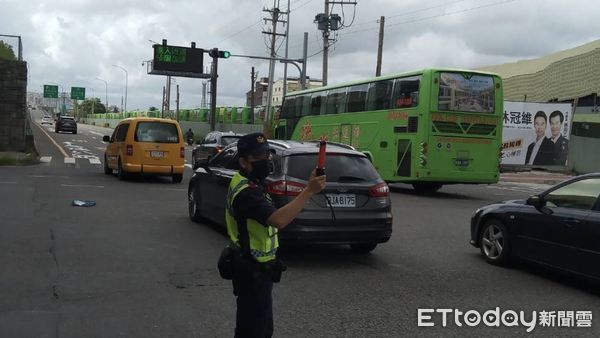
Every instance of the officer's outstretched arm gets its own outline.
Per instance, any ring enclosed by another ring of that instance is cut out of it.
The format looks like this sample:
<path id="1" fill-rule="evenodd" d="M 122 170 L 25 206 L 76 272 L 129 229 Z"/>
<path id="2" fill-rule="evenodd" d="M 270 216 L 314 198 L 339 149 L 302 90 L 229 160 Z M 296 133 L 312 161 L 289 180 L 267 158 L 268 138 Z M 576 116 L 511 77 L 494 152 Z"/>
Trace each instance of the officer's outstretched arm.
<path id="1" fill-rule="evenodd" d="M 282 229 L 292 222 L 295 217 L 299 214 L 308 200 L 315 194 L 324 189 L 326 180 L 324 175 L 322 176 L 316 176 L 314 169 L 309 179 L 307 187 L 295 198 L 292 201 L 276 211 L 267 219 L 267 225 Z"/>

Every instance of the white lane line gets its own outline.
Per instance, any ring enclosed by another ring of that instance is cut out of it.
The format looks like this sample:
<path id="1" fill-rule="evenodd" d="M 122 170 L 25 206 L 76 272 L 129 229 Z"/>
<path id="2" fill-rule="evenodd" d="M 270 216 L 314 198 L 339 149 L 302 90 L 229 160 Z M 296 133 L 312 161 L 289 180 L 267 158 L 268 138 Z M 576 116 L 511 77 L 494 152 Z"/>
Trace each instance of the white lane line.
<path id="1" fill-rule="evenodd" d="M 106 150 L 106 147 L 95 147 L 97 150 L 104 151 Z"/>
<path id="2" fill-rule="evenodd" d="M 92 136 L 91 138 L 95 140 L 98 139 L 96 137 Z"/>
<path id="3" fill-rule="evenodd" d="M 192 166 L 191 164 L 190 164 L 184 164 L 184 166 L 190 168 L 191 170 Z"/>
<path id="4" fill-rule="evenodd" d="M 65 157 L 64 160 L 64 164 L 75 164 L 76 162 L 75 158 L 69 157 Z"/>
<path id="5" fill-rule="evenodd" d="M 62 187 L 68 187 L 85 188 L 104 188 L 104 186 L 92 185 L 77 185 L 61 184 Z"/>
<path id="6" fill-rule="evenodd" d="M 89 133 L 102 137 L 104 136 L 104 134 L 93 131 L 90 130 Z"/>
<path id="7" fill-rule="evenodd" d="M 101 162 L 99 159 L 95 158 L 90 158 L 89 160 L 90 164 L 98 165 L 102 163 Z"/>
<path id="8" fill-rule="evenodd" d="M 16 182 L 0 182 L 0 184 L 15 185 L 18 183 Z"/>
<path id="9" fill-rule="evenodd" d="M 187 189 L 168 188 L 150 188 L 149 190 L 166 191 L 187 191 Z"/>
<path id="10" fill-rule="evenodd" d="M 51 162 L 52 158 L 52 156 L 44 156 L 40 157 L 40 162 L 44 163 L 48 163 Z"/>

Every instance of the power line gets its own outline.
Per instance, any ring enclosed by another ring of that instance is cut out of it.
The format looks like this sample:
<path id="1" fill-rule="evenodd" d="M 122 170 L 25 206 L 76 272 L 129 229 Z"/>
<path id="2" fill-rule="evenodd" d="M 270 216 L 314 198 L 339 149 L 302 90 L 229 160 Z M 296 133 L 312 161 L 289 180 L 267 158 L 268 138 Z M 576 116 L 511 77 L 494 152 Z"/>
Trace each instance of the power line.
<path id="1" fill-rule="evenodd" d="M 503 1 L 489 4 L 475 7 L 468 8 L 463 10 L 456 11 L 442 14 L 425 17 L 415 19 L 387 25 L 387 27 L 391 27 L 396 26 L 403 25 L 411 23 L 419 22 L 428 20 L 451 15 L 463 13 L 479 9 L 497 6 L 516 1 L 518 0 L 507 0 Z M 363 30 L 350 31 L 339 35 L 347 35 L 360 33 L 362 32 L 371 31 L 379 29 L 377 26 L 372 28 L 362 29 Z"/>

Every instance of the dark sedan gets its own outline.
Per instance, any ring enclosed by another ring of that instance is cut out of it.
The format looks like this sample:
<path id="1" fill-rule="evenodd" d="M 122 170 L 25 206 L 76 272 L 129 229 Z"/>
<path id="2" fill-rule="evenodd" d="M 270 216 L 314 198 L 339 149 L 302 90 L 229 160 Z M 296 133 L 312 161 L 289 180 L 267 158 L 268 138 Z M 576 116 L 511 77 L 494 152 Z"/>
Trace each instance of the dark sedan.
<path id="1" fill-rule="evenodd" d="M 392 216 L 389 189 L 366 156 L 349 146 L 328 144 L 326 164 L 327 186 L 323 192 L 312 197 L 297 218 L 279 234 L 282 242 L 293 242 L 331 244 L 349 244 L 354 251 L 369 252 L 379 244 L 389 240 L 392 230 Z M 228 187 L 232 177 L 239 169 L 236 143 L 229 146 L 208 162 L 204 159 L 190 181 L 188 190 L 190 219 L 196 221 L 206 218 L 225 226 L 225 203 Z M 306 180 L 317 163 L 318 143 L 312 142 L 303 143 L 292 141 L 269 141 L 271 148 L 276 152 L 273 156 L 274 171 L 267 179 L 267 190 L 277 208 L 281 207 L 297 196 L 306 186 Z"/>
<path id="2" fill-rule="evenodd" d="M 532 196 L 526 200 L 507 201 L 486 206 L 477 210 L 471 219 L 471 244 L 480 248 L 482 255 L 491 264 L 506 264 L 512 256 L 592 278 L 600 279 L 600 172 L 576 177 L 557 185 L 538 195 Z"/>
<path id="3" fill-rule="evenodd" d="M 69 116 L 60 116 L 57 120 L 55 124 L 55 132 L 58 133 L 62 131 L 70 132 L 74 134 L 77 134 L 77 124 L 74 118 Z"/>

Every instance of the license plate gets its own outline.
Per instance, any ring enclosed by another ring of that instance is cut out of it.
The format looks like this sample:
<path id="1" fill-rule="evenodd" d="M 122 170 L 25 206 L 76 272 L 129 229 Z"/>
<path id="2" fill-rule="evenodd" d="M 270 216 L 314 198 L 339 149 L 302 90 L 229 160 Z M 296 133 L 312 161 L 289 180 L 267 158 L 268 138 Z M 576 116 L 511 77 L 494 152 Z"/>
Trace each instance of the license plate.
<path id="1" fill-rule="evenodd" d="M 151 151 L 150 154 L 151 157 L 156 158 L 163 158 L 164 156 L 164 152 L 162 151 Z"/>
<path id="2" fill-rule="evenodd" d="M 357 207 L 356 206 L 356 196 L 353 194 L 326 194 L 329 199 L 332 207 L 349 208 Z"/>
<path id="3" fill-rule="evenodd" d="M 455 161 L 455 165 L 460 166 L 468 166 L 469 164 L 469 160 L 465 159 L 456 159 Z"/>

